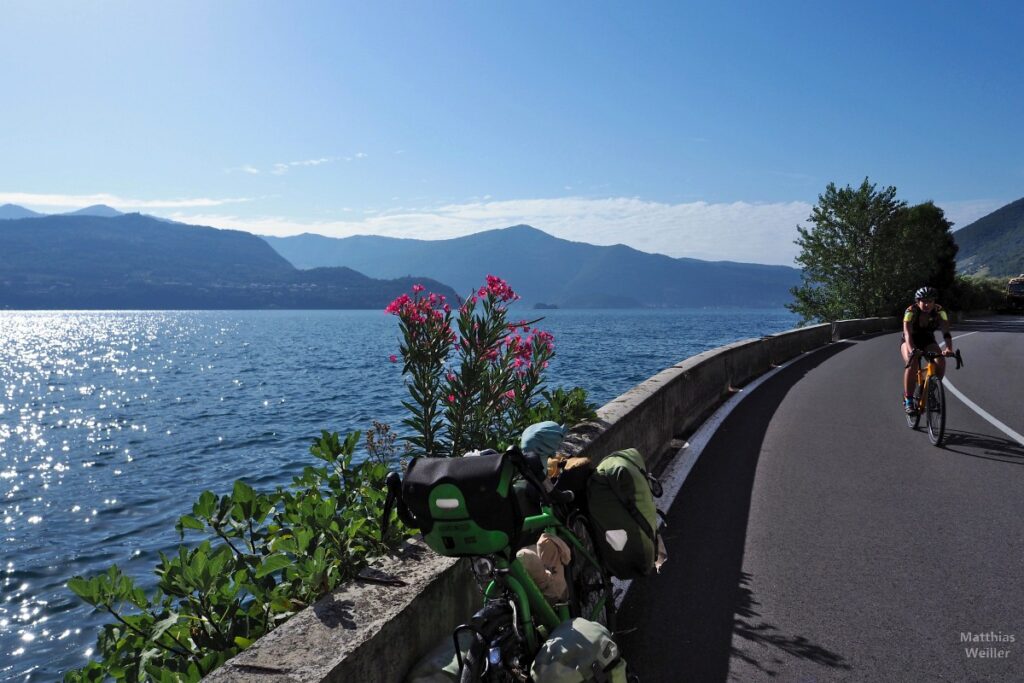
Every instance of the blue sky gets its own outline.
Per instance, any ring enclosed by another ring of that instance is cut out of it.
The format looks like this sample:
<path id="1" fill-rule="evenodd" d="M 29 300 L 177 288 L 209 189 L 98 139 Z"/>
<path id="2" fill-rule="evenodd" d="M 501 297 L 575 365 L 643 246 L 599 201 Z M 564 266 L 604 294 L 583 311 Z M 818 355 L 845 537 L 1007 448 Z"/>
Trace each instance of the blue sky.
<path id="1" fill-rule="evenodd" d="M 1024 11 L 1018 3 L 870 2 L 357 2 L 53 2 L 0 0 L 0 200 L 44 211 L 63 211 L 94 203 L 263 234 L 380 234 L 403 237 L 446 238 L 524 222 L 561 237 L 603 244 L 621 243 L 674 256 L 792 264 L 796 230 L 827 183 L 857 184 L 866 176 L 912 203 L 934 199 L 959 226 L 1024 195 L 1024 49 Z"/>

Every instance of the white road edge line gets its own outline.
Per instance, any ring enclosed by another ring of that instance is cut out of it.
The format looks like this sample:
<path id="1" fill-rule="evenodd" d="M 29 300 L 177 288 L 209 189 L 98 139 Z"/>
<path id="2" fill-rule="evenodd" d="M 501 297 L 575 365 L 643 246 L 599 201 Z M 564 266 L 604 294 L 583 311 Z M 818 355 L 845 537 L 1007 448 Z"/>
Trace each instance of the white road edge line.
<path id="1" fill-rule="evenodd" d="M 949 380 L 948 375 L 942 380 L 942 384 L 962 402 L 984 419 L 1022 446 L 1024 446 L 1024 437 L 991 415 L 960 392 Z"/>
<path id="2" fill-rule="evenodd" d="M 1024 437 L 1003 423 L 983 409 L 968 398 L 952 384 L 949 378 L 948 372 L 943 379 L 943 385 L 951 391 L 958 399 L 984 419 L 1022 446 L 1024 446 Z M 977 331 L 973 331 L 952 338 L 955 340 L 977 333 Z"/>
<path id="3" fill-rule="evenodd" d="M 794 362 L 827 346 L 803 353 L 761 375 L 749 383 L 724 402 L 713 414 L 702 423 L 667 466 L 660 479 L 663 487 L 663 496 L 656 501 L 658 507 L 667 511 L 671 506 L 697 461 L 719 426 L 745 397 L 765 381 Z M 633 581 L 612 578 L 616 609 L 621 606 Z M 658 528 L 665 526 L 663 520 Z"/>

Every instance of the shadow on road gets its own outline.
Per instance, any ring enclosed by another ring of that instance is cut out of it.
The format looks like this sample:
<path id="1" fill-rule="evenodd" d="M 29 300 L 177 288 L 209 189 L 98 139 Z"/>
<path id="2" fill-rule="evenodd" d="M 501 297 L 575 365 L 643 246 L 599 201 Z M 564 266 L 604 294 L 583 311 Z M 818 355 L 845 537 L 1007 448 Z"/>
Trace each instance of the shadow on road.
<path id="1" fill-rule="evenodd" d="M 737 657 L 767 673 L 782 655 L 810 659 L 828 668 L 847 669 L 842 656 L 811 643 L 798 634 L 781 634 L 770 624 L 758 623 L 757 604 L 749 588 L 750 576 L 741 573 L 751 495 L 763 440 L 773 415 L 791 388 L 810 371 L 853 344 L 840 342 L 799 360 L 767 380 L 736 407 L 715 432 L 668 513 L 664 536 L 670 557 L 661 574 L 634 581 L 619 614 L 619 641 L 631 666 L 645 683 L 657 681 L 727 681 L 731 657 Z M 757 655 L 733 649 L 734 636 L 764 645 L 774 651 L 767 662 L 759 661 Z"/>
<path id="2" fill-rule="evenodd" d="M 1020 465 L 1024 465 L 1024 447 L 1013 441 L 980 433 L 955 430 L 947 430 L 945 440 L 943 445 L 946 450 L 967 456 Z"/>
<path id="3" fill-rule="evenodd" d="M 847 670 L 851 668 L 840 655 L 813 643 L 802 636 L 790 636 L 779 632 L 774 625 L 758 620 L 760 613 L 755 609 L 759 606 L 750 587 L 752 576 L 748 573 L 742 571 L 740 582 L 734 629 L 735 635 L 752 643 L 781 651 L 793 657 L 804 659 L 835 669 Z M 779 672 L 771 668 L 769 663 L 762 662 L 754 655 L 734 645 L 731 656 L 741 659 L 768 676 L 776 676 Z M 779 657 L 772 657 L 772 663 L 781 664 Z"/>

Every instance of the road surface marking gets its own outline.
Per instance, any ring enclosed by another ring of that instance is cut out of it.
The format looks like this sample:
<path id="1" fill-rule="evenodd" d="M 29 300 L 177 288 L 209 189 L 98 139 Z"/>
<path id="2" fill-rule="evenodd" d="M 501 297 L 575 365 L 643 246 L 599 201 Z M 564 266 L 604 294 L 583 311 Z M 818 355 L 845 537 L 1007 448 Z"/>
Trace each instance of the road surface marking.
<path id="1" fill-rule="evenodd" d="M 1024 437 L 991 415 L 960 392 L 949 380 L 947 375 L 942 381 L 943 385 L 951 391 L 958 399 L 984 419 L 1015 441 L 1022 446 L 1024 446 Z"/>
<path id="2" fill-rule="evenodd" d="M 953 385 L 947 374 L 943 379 L 943 385 L 949 389 L 958 399 L 984 419 L 1022 446 L 1024 446 L 1024 437 L 1000 421 L 969 399 Z M 977 331 L 961 334 L 953 338 L 954 340 L 977 333 Z"/>

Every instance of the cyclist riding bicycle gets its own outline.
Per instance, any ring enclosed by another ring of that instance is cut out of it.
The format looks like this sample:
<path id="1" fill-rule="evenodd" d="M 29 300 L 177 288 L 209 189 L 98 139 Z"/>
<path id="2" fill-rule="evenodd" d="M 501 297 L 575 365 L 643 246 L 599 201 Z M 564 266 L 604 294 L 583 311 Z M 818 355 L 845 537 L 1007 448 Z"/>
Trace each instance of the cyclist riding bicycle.
<path id="1" fill-rule="evenodd" d="M 924 286 L 915 292 L 915 303 L 908 307 L 905 312 L 903 326 L 903 340 L 901 346 L 901 352 L 906 366 L 904 374 L 904 407 L 907 414 L 914 414 L 916 408 L 913 396 L 917 379 L 916 370 L 911 362 L 911 356 L 924 351 L 940 352 L 934 334 L 941 324 L 945 346 L 942 355 L 953 356 L 953 346 L 947 313 L 936 301 L 938 293 L 934 287 Z M 945 365 L 945 358 L 937 358 L 939 378 L 944 375 Z"/>

